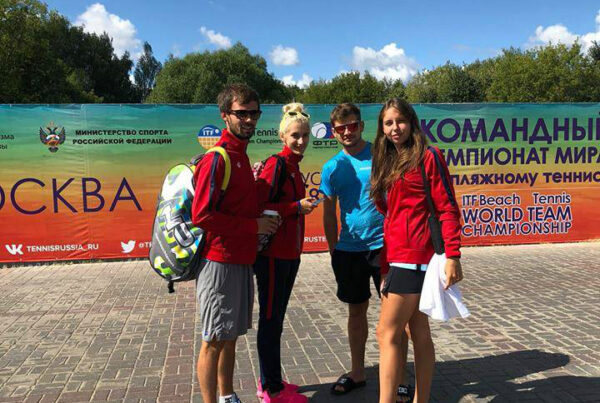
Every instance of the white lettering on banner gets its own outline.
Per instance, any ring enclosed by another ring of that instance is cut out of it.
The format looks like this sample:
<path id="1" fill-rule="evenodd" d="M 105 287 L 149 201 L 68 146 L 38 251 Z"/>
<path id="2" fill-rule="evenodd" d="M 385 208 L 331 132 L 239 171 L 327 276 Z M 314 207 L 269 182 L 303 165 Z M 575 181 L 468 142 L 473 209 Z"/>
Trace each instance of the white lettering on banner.
<path id="1" fill-rule="evenodd" d="M 96 244 L 90 243 L 92 244 L 71 244 L 39 245 L 25 245 L 27 252 L 33 253 L 56 252 L 67 252 L 76 251 L 95 250 L 99 250 L 99 244 L 95 243 Z"/>
<path id="2" fill-rule="evenodd" d="M 462 215 L 464 222 L 462 229 L 462 235 L 467 238 L 474 237 L 482 237 L 546 235 L 552 235 L 567 234 L 572 227 L 573 214 L 571 204 L 572 196 L 564 191 L 558 194 L 542 194 L 538 192 L 532 192 L 533 201 L 532 205 L 521 206 L 521 198 L 515 193 L 508 195 L 489 196 L 484 194 L 465 194 L 461 198 L 463 204 Z"/>
<path id="3" fill-rule="evenodd" d="M 309 236 L 311 237 L 305 236 L 304 241 L 308 243 L 312 243 L 325 242 L 327 241 L 325 236 Z"/>

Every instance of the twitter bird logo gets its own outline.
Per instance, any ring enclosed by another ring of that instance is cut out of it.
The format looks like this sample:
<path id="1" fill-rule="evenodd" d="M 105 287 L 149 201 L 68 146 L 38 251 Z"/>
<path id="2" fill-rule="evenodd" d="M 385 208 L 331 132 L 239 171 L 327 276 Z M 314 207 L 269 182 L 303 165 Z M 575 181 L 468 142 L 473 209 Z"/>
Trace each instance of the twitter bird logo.
<path id="1" fill-rule="evenodd" d="M 129 240 L 127 243 L 121 242 L 121 245 L 123 253 L 127 254 L 131 252 L 134 249 L 135 245 L 135 240 Z"/>

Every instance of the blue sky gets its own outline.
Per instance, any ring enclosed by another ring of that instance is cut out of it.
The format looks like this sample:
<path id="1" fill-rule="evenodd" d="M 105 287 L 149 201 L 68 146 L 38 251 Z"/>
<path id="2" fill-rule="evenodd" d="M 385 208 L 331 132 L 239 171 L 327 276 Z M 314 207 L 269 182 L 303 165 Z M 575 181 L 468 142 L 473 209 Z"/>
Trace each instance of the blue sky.
<path id="1" fill-rule="evenodd" d="M 267 60 L 269 71 L 284 82 L 305 85 L 312 79 L 330 79 L 343 71 L 369 71 L 379 78 L 399 78 L 407 82 L 416 72 L 443 64 L 447 61 L 460 64 L 494 56 L 504 48 L 513 47 L 526 48 L 551 42 L 573 43 L 577 38 L 586 48 L 594 40 L 600 41 L 600 4 L 599 0 L 554 1 L 505 0 L 501 1 L 434 1 L 430 0 L 410 1 L 349 0 L 345 1 L 307 0 L 300 2 L 277 1 L 217 0 L 197 1 L 113 0 L 91 1 L 53 0 L 47 2 L 48 6 L 91 32 L 108 32 L 118 53 L 128 50 L 134 56 L 139 54 L 143 42 L 148 40 L 161 63 L 170 53 L 180 57 L 190 52 L 212 50 L 229 46 L 238 41 Z"/>

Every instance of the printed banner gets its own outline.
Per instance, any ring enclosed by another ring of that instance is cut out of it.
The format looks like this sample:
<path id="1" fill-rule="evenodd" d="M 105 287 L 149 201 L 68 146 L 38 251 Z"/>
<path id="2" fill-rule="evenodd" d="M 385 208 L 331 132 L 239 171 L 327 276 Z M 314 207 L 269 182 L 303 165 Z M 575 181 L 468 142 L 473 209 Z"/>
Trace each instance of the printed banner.
<path id="1" fill-rule="evenodd" d="M 219 137 L 223 124 L 216 105 L 0 105 L 0 262 L 147 257 L 158 191 L 168 169 L 211 147 Z M 594 209 L 600 202 L 600 104 L 429 104 L 415 106 L 424 132 L 431 144 L 443 150 L 451 172 L 464 224 L 462 232 L 464 245 L 478 245 L 584 241 L 600 238 L 600 216 Z M 308 193 L 315 196 L 321 181 L 320 174 L 323 163 L 341 150 L 332 134 L 328 120 L 332 105 L 310 105 L 313 138 L 301 166 Z M 248 150 L 252 163 L 281 150 L 278 132 L 281 105 L 263 105 L 264 112 Z M 325 251 L 326 245 L 322 224 L 322 209 L 318 208 L 307 219 L 305 251 Z M 374 138 L 380 105 L 361 105 L 367 141 Z"/>

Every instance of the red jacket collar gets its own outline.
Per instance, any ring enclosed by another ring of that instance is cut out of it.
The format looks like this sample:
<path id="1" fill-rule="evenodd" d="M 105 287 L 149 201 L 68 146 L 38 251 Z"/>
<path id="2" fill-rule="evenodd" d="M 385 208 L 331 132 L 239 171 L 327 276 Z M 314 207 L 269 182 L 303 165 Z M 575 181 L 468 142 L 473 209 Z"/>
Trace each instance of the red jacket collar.
<path id="1" fill-rule="evenodd" d="M 227 129 L 223 129 L 220 139 L 217 145 L 220 145 L 227 142 L 228 148 L 233 150 L 245 153 L 250 140 L 243 140 L 230 133 Z"/>
<path id="2" fill-rule="evenodd" d="M 288 161 L 297 166 L 302 159 L 303 155 L 296 154 L 288 147 L 284 145 L 284 146 L 280 154 L 281 155 Z"/>

